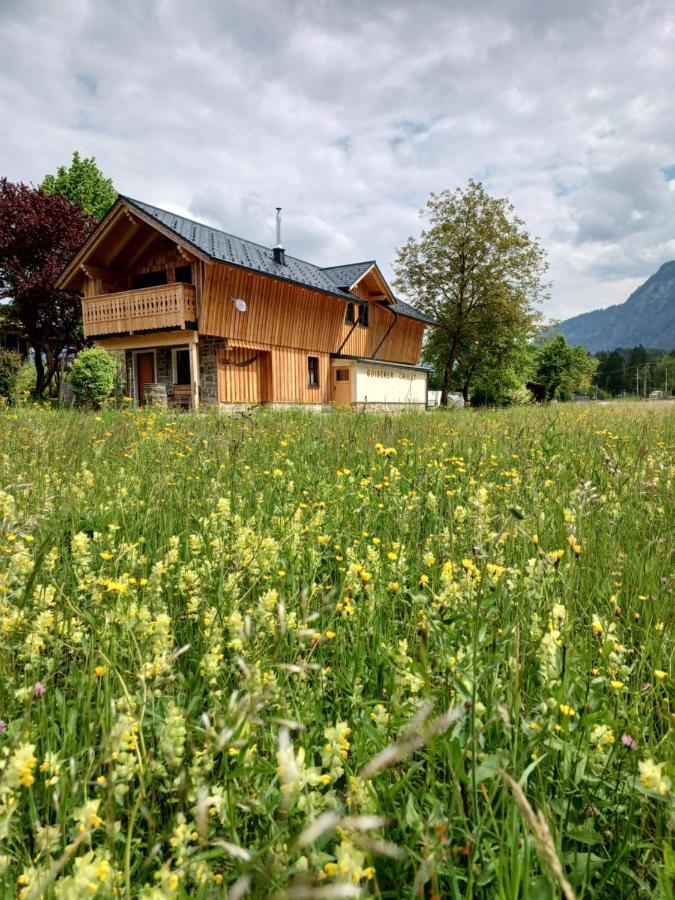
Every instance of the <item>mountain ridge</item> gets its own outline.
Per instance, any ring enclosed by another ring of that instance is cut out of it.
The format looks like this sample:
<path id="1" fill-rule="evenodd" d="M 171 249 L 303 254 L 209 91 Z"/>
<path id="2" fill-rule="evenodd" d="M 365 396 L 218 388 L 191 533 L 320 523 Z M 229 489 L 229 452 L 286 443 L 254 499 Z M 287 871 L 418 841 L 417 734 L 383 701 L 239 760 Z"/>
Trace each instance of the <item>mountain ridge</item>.
<path id="1" fill-rule="evenodd" d="M 668 350 L 675 346 L 675 259 L 665 263 L 641 285 L 622 303 L 580 314 L 563 321 L 554 330 L 565 335 L 569 343 L 582 345 L 590 352 L 596 352 L 640 345 L 656 349 Z"/>

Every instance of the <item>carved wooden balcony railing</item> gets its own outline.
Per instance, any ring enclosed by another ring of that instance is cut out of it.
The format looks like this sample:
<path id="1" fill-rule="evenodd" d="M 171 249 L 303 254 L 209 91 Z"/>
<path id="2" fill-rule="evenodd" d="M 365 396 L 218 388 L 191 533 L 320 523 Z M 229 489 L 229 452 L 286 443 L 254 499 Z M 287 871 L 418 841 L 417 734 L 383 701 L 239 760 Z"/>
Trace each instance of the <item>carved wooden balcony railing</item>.
<path id="1" fill-rule="evenodd" d="M 185 328 L 187 323 L 197 321 L 195 286 L 184 283 L 174 283 L 161 286 L 100 295 L 82 299 L 82 306 L 84 333 L 86 337 L 153 330 L 174 327 Z"/>

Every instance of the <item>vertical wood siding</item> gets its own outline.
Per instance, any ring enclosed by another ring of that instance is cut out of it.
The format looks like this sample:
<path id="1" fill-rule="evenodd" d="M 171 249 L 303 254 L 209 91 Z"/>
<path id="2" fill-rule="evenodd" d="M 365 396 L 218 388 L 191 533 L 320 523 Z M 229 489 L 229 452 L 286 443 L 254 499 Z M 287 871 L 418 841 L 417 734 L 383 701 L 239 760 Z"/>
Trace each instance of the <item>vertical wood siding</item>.
<path id="1" fill-rule="evenodd" d="M 219 353 L 218 368 L 219 400 L 226 403 L 244 403 L 267 402 L 325 404 L 331 401 L 330 366 L 330 353 L 314 352 L 239 340 L 235 345 L 228 341 L 228 347 Z M 316 356 L 319 360 L 319 385 L 315 388 L 308 385 L 308 356 Z M 258 354 L 254 362 L 247 366 L 236 366 L 231 363 L 242 363 L 256 357 L 256 350 Z"/>
<path id="2" fill-rule="evenodd" d="M 202 333 L 229 338 L 235 343 L 253 341 L 266 345 L 314 351 L 314 355 L 337 352 L 352 327 L 345 323 L 346 301 L 223 264 L 214 263 L 206 267 L 201 300 L 199 329 Z M 378 353 L 378 358 L 412 364 L 418 363 L 424 325 L 400 316 Z M 393 322 L 392 313 L 377 303 L 369 302 L 370 324 L 367 328 L 357 326 L 340 352 L 357 356 L 370 356 Z M 239 297 L 245 300 L 248 308 L 246 313 L 238 313 L 232 301 Z"/>

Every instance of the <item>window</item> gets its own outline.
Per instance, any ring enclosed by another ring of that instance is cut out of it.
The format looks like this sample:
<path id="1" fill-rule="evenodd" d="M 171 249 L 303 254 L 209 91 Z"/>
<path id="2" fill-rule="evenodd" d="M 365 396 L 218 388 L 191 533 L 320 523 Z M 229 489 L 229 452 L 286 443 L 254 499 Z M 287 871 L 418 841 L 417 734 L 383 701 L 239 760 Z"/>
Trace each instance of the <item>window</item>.
<path id="1" fill-rule="evenodd" d="M 133 276 L 132 282 L 132 286 L 134 289 L 138 289 L 164 285 L 167 285 L 167 271 L 165 269 L 151 272 L 141 273 Z"/>
<path id="2" fill-rule="evenodd" d="M 344 382 L 349 381 L 349 369 L 336 369 L 336 381 L 340 382 Z"/>
<path id="3" fill-rule="evenodd" d="M 175 281 L 185 283 L 192 284 L 192 266 L 188 264 L 186 265 L 176 266 L 175 271 Z"/>
<path id="4" fill-rule="evenodd" d="M 173 371 L 173 380 L 174 384 L 187 385 L 191 384 L 190 375 L 190 367 L 189 350 L 185 349 L 174 350 Z"/>
<path id="5" fill-rule="evenodd" d="M 308 359 L 308 387 L 319 387 L 319 358 L 311 356 Z"/>
<path id="6" fill-rule="evenodd" d="M 364 302 L 357 303 L 349 302 L 346 307 L 345 322 L 348 324 L 353 324 L 358 321 L 360 325 L 367 327 L 369 323 L 368 316 L 368 304 Z"/>

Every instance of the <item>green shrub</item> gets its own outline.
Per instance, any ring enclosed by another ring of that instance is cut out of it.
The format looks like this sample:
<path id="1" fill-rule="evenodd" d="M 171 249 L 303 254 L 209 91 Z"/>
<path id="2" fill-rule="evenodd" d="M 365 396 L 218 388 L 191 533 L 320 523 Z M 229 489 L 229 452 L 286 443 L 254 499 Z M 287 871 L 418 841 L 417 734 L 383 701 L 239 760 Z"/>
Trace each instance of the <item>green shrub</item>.
<path id="1" fill-rule="evenodd" d="M 0 398 L 2 398 L 7 402 L 13 403 L 16 399 L 16 390 L 17 378 L 21 364 L 21 358 L 19 353 L 2 348 L 0 348 Z"/>
<path id="2" fill-rule="evenodd" d="M 73 364 L 70 379 L 75 397 L 81 403 L 95 406 L 99 405 L 110 396 L 113 390 L 116 368 L 115 360 L 103 349 L 85 349 L 78 354 Z"/>
<path id="3" fill-rule="evenodd" d="M 492 386 L 487 387 L 480 387 L 473 391 L 470 400 L 471 407 L 497 406 L 502 404 L 501 398 L 497 392 Z"/>

